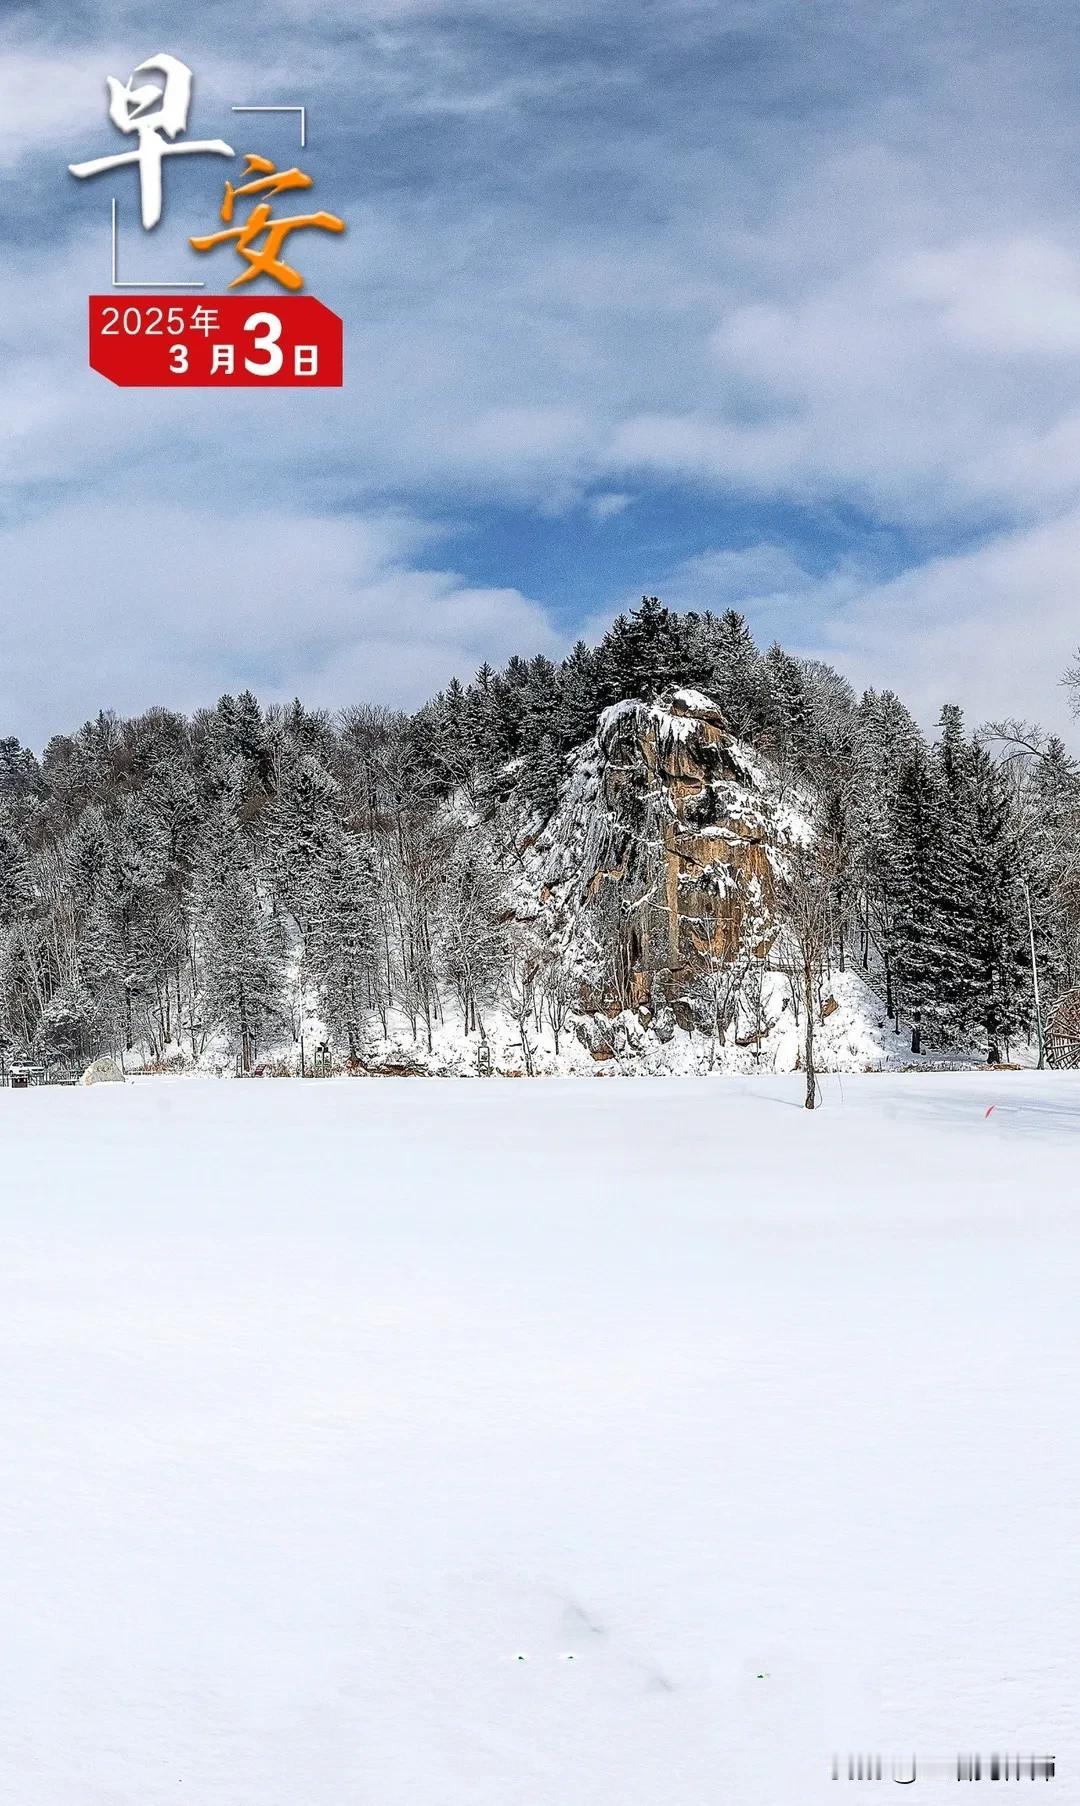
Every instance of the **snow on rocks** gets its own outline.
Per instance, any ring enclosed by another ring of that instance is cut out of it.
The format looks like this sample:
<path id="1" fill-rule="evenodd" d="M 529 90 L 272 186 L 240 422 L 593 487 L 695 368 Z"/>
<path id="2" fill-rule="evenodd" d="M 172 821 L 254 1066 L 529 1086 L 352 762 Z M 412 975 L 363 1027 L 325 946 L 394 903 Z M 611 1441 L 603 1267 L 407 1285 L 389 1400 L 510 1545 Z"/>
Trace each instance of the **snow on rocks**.
<path id="1" fill-rule="evenodd" d="M 616 1031 L 604 1028 L 637 1011 L 640 1028 L 669 1019 L 672 1009 L 688 1029 L 716 1025 L 716 989 L 731 992 L 733 977 L 765 960 L 778 932 L 772 898 L 786 847 L 809 837 L 806 802 L 783 789 L 767 762 L 732 734 L 716 701 L 690 689 L 673 689 L 652 703 L 626 700 L 603 712 L 594 737 L 572 763 L 554 817 L 522 853 L 548 949 L 561 955 L 577 989 L 582 1014 L 595 1024 L 583 1037 L 591 1052 Z M 734 999 L 726 994 L 722 1012 L 731 1014 Z"/>
<path id="2" fill-rule="evenodd" d="M 92 1062 L 83 1073 L 81 1083 L 85 1086 L 125 1082 L 125 1076 L 116 1063 L 110 1057 L 100 1057 Z"/>

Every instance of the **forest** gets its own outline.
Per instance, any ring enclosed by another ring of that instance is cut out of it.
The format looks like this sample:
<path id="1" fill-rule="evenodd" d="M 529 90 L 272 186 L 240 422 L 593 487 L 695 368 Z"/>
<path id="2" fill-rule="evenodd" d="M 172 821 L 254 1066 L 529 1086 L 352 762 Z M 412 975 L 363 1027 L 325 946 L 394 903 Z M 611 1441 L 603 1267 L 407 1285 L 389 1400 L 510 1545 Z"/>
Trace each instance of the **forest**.
<path id="1" fill-rule="evenodd" d="M 677 613 L 646 596 L 592 647 L 579 642 L 562 662 L 524 656 L 453 682 L 415 713 L 364 704 L 333 713 L 230 695 L 189 717 L 160 707 L 126 720 L 106 711 L 36 754 L 13 738 L 0 739 L 0 1057 L 81 1063 L 105 1051 L 151 1070 L 199 1061 L 211 1045 L 226 1046 L 239 1072 L 255 1071 L 268 1051 L 296 1040 L 314 1008 L 335 1062 L 358 1070 L 369 1042 L 399 1024 L 422 1046 L 449 1011 L 478 1038 L 492 1010 L 568 1023 L 578 1002 L 564 959 L 538 942 L 513 902 L 522 844 L 551 817 L 572 762 L 611 706 L 685 685 L 717 701 L 731 732 L 766 760 L 777 784 L 806 798 L 827 893 L 822 958 L 864 974 L 917 1053 L 974 1048 L 991 1063 L 1038 1036 L 1034 974 L 1045 1006 L 1080 979 L 1080 772 L 1062 739 L 1018 720 L 967 726 L 957 705 L 946 704 L 930 737 L 892 691 L 857 693 L 828 665 L 757 645 L 739 613 Z"/>

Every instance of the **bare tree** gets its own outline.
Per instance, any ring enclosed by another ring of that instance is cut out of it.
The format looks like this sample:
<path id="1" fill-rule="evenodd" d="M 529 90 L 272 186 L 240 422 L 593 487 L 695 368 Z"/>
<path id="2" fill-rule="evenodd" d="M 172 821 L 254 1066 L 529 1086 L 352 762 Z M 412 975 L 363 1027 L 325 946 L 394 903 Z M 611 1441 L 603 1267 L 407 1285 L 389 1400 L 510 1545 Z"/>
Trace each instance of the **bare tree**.
<path id="1" fill-rule="evenodd" d="M 806 1076 L 805 1108 L 813 1109 L 819 1101 L 815 1059 L 815 1032 L 820 1010 L 820 991 L 830 949 L 831 931 L 831 905 L 835 883 L 835 861 L 830 841 L 820 838 L 794 846 L 785 856 L 785 868 L 777 883 L 777 908 L 784 925 L 789 977 L 800 995 L 803 1008 L 803 1058 Z"/>
<path id="2" fill-rule="evenodd" d="M 562 1037 L 570 1018 L 578 1007 L 580 999 L 580 983 L 563 953 L 550 953 L 540 967 L 537 981 L 542 1014 L 545 1010 L 553 1035 L 555 1056 L 560 1056 Z"/>
<path id="3" fill-rule="evenodd" d="M 537 951 L 522 934 L 509 948 L 503 979 L 503 995 L 518 1029 L 526 1076 L 535 1076 L 535 1057 L 537 1049 L 530 1035 L 536 1024 L 536 987 L 539 956 Z"/>
<path id="4" fill-rule="evenodd" d="M 975 736 L 978 743 L 988 746 L 998 745 L 1003 749 L 996 757 L 1005 766 L 1018 764 L 1022 767 L 1034 767 L 1037 763 L 1053 761 L 1074 779 L 1080 777 L 1080 763 L 1068 753 L 1059 738 L 1037 724 L 1010 717 L 988 721 L 980 727 Z M 1080 664 L 1070 670 L 1062 680 L 1063 685 L 1080 688 Z M 1080 697 L 1073 697 L 1071 701 L 1072 712 L 1080 714 Z"/>

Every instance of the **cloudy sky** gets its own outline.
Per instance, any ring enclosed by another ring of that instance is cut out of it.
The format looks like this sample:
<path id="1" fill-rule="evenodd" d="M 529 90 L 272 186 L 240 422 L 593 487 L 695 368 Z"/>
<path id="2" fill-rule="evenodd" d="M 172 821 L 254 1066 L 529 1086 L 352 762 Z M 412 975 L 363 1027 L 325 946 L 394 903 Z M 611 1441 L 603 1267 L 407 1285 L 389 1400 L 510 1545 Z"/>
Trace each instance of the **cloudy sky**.
<path id="1" fill-rule="evenodd" d="M 325 0 L 206 0 L 169 14 L 144 0 L 9 5 L 0 100 L 1 265 L 0 728 L 36 743 L 103 707 L 192 706 L 249 683 L 265 698 L 412 703 L 484 659 L 567 647 L 647 590 L 678 606 L 741 607 L 761 640 L 829 659 L 857 682 L 899 688 L 927 722 L 952 698 L 975 720 L 1004 711 L 1065 723 L 1059 676 L 1080 638 L 1080 12 L 1060 0 Z M 166 50 L 196 72 L 190 132 L 292 162 L 295 125 L 231 113 L 232 105 L 307 104 L 314 203 L 346 217 L 347 236 L 293 239 L 310 288 L 346 318 L 348 378 L 343 392 L 121 392 L 86 369 L 85 296 L 109 286 L 109 197 L 120 201 L 122 275 L 170 280 L 207 276 L 185 236 L 214 226 L 225 162 L 194 157 L 165 164 L 166 212 L 156 233 L 141 233 L 134 172 L 78 183 L 66 165 L 124 147 L 106 119 L 104 80 Z"/>

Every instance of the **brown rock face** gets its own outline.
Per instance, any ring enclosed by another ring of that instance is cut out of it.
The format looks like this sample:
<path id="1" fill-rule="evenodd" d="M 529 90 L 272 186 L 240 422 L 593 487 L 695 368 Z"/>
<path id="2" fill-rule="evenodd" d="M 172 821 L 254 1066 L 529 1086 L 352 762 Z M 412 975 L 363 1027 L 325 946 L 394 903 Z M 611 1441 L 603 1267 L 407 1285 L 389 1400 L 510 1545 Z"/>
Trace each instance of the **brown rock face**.
<path id="1" fill-rule="evenodd" d="M 611 1015 L 648 1004 L 692 1019 L 694 998 L 772 942 L 775 862 L 781 835 L 767 766 L 731 734 L 715 701 L 695 692 L 675 689 L 650 705 L 629 701 L 608 710 L 544 837 L 548 850 L 544 881 L 550 901 L 541 906 L 555 939 L 576 956 L 582 1007 L 593 1014 Z M 610 947 L 615 951 L 603 960 L 591 950 Z"/>

